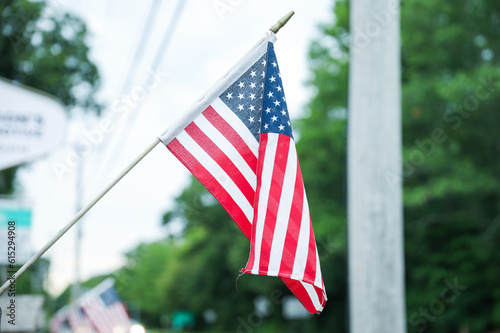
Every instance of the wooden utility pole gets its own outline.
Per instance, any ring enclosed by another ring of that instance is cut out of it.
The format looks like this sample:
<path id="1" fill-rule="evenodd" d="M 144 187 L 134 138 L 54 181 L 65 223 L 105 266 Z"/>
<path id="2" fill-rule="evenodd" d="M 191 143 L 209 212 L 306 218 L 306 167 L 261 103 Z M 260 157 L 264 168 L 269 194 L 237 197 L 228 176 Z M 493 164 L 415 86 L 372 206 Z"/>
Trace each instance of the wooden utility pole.
<path id="1" fill-rule="evenodd" d="M 350 5 L 351 55 L 350 61 L 348 123 L 348 241 L 349 263 L 349 320 L 351 333 L 406 333 L 402 199 L 401 168 L 401 86 L 400 53 L 400 20 L 398 0 L 351 0 Z"/>

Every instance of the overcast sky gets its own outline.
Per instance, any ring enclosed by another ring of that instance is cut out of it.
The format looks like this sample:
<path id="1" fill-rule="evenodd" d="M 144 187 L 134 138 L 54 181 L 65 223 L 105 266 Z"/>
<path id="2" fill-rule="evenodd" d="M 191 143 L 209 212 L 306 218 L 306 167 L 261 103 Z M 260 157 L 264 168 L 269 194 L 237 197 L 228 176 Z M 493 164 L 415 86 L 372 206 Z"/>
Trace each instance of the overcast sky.
<path id="1" fill-rule="evenodd" d="M 153 60 L 178 1 L 161 1 L 148 43 L 144 49 L 144 56 L 139 63 L 132 63 L 151 1 L 113 0 L 53 0 L 50 6 L 56 11 L 69 11 L 84 20 L 90 33 L 91 60 L 98 66 L 103 83 L 97 98 L 108 105 L 101 118 L 76 116 L 71 119 L 64 142 L 49 155 L 21 170 L 18 177 L 21 195 L 30 198 L 34 205 L 32 241 L 33 250 L 37 250 L 74 216 L 76 209 L 76 189 L 78 169 L 67 163 L 75 153 L 73 146 L 77 143 L 87 142 L 83 180 L 83 202 L 87 202 L 152 141 L 167 128 L 170 123 L 196 100 L 217 80 L 280 18 L 292 9 L 297 13 L 278 34 L 275 47 L 282 75 L 288 106 L 292 119 L 300 117 L 304 106 L 312 92 L 304 85 L 309 75 L 307 53 L 311 40 L 318 37 L 318 25 L 331 19 L 331 0 L 300 1 L 296 0 L 187 0 L 176 30 L 157 70 L 152 70 Z M 90 212 L 81 222 L 83 233 L 81 272 L 83 280 L 115 270 L 124 264 L 123 254 L 135 248 L 139 243 L 153 241 L 164 237 L 168 231 L 161 224 L 161 217 L 173 204 L 174 199 L 188 183 L 189 173 L 170 153 L 165 147 L 158 146 L 100 202 Z M 49 291 L 56 295 L 75 280 L 75 230 L 71 230 L 45 255 L 51 259 Z M 131 66 L 137 66 L 137 75 L 130 92 L 123 94 L 123 85 Z M 100 136 L 103 119 L 108 119 L 114 130 L 108 132 L 101 143 Z M 70 167 L 63 172 L 54 170 L 58 162 Z M 133 115 L 135 104 L 141 104 L 137 117 Z M 144 85 L 148 76 L 154 78 L 152 85 Z M 132 117 L 132 126 L 125 125 Z"/>

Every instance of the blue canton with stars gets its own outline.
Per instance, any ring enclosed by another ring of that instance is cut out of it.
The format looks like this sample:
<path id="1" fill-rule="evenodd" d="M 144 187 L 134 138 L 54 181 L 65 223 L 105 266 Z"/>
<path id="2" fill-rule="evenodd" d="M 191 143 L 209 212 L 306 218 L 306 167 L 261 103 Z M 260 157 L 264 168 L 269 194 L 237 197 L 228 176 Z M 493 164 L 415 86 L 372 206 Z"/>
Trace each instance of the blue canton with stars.
<path id="1" fill-rule="evenodd" d="M 109 306 L 114 303 L 120 301 L 120 299 L 114 288 L 110 288 L 100 294 L 100 297 L 105 305 L 105 306 Z"/>
<path id="2" fill-rule="evenodd" d="M 267 53 L 255 63 L 237 80 L 224 92 L 219 97 L 240 119 L 248 128 L 259 142 L 259 133 L 276 133 L 288 135 L 293 138 L 288 111 L 284 94 L 281 77 L 273 45 L 269 41 Z"/>

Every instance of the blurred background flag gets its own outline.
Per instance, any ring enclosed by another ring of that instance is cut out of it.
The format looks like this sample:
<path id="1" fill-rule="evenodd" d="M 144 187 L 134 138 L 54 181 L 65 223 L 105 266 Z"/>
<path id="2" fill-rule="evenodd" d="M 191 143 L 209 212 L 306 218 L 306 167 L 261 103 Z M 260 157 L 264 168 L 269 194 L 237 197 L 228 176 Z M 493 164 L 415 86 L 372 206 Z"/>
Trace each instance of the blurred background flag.
<path id="1" fill-rule="evenodd" d="M 119 297 L 113 285 L 114 283 L 113 279 L 106 279 L 100 284 L 83 295 L 80 300 L 79 304 L 95 329 L 100 333 L 124 333 L 129 331 L 131 326 L 131 321 L 127 310 L 124 304 Z"/>
<path id="2" fill-rule="evenodd" d="M 58 333 L 69 332 L 71 331 L 69 326 L 68 317 L 68 308 L 69 307 L 65 306 L 56 312 L 56 313 L 51 319 L 49 325 L 49 329 L 51 333 Z"/>
<path id="3" fill-rule="evenodd" d="M 311 314 L 321 312 L 327 299 L 321 273 L 320 266 L 301 175 L 297 160 L 287 108 L 273 46 L 276 36 L 270 32 L 215 86 L 172 127 L 159 138 L 167 147 L 219 201 L 251 243 L 251 260 L 243 272 L 280 277 Z"/>
<path id="4" fill-rule="evenodd" d="M 93 333 L 92 325 L 80 306 L 76 305 L 71 308 L 68 312 L 68 321 L 71 328 L 73 332 L 86 333 Z"/>

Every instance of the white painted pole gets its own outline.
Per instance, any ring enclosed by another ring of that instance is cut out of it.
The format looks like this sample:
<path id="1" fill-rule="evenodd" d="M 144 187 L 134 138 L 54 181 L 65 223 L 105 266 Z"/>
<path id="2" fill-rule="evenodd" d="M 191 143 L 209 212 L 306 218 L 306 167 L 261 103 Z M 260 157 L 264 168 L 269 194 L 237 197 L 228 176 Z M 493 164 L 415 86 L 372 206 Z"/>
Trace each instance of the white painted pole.
<path id="1" fill-rule="evenodd" d="M 12 282 L 16 280 L 31 266 L 51 247 L 77 222 L 112 188 L 131 170 L 156 146 L 160 143 L 160 139 L 156 138 L 153 142 L 147 146 L 145 150 L 138 156 L 105 188 L 97 195 L 70 220 L 58 233 L 37 252 L 16 272 L 14 276 L 5 282 L 0 289 L 0 296 L 8 289 Z"/>
<path id="2" fill-rule="evenodd" d="M 75 301 L 80 295 L 81 287 L 81 283 L 80 279 L 81 275 L 81 258 L 82 236 L 82 223 L 79 223 L 76 227 L 75 250 L 75 263 L 74 261 L 75 269 L 75 281 L 72 287 L 71 292 L 71 302 Z M 75 187 L 76 191 L 76 211 L 77 213 L 82 209 L 83 205 L 83 196 L 84 188 L 83 183 L 85 163 L 85 159 L 82 157 L 79 162 L 79 165 L 77 166 L 76 185 Z M 76 145 L 75 149 L 80 153 L 82 152 L 80 146 Z M 83 156 L 83 153 L 78 155 Z"/>
<path id="3" fill-rule="evenodd" d="M 351 0 L 350 12 L 351 50 L 349 82 L 348 145 L 348 239 L 349 269 L 349 320 L 351 333 L 406 333 L 406 327 L 402 201 L 401 168 L 401 81 L 400 58 L 400 20 L 398 0 Z"/>

